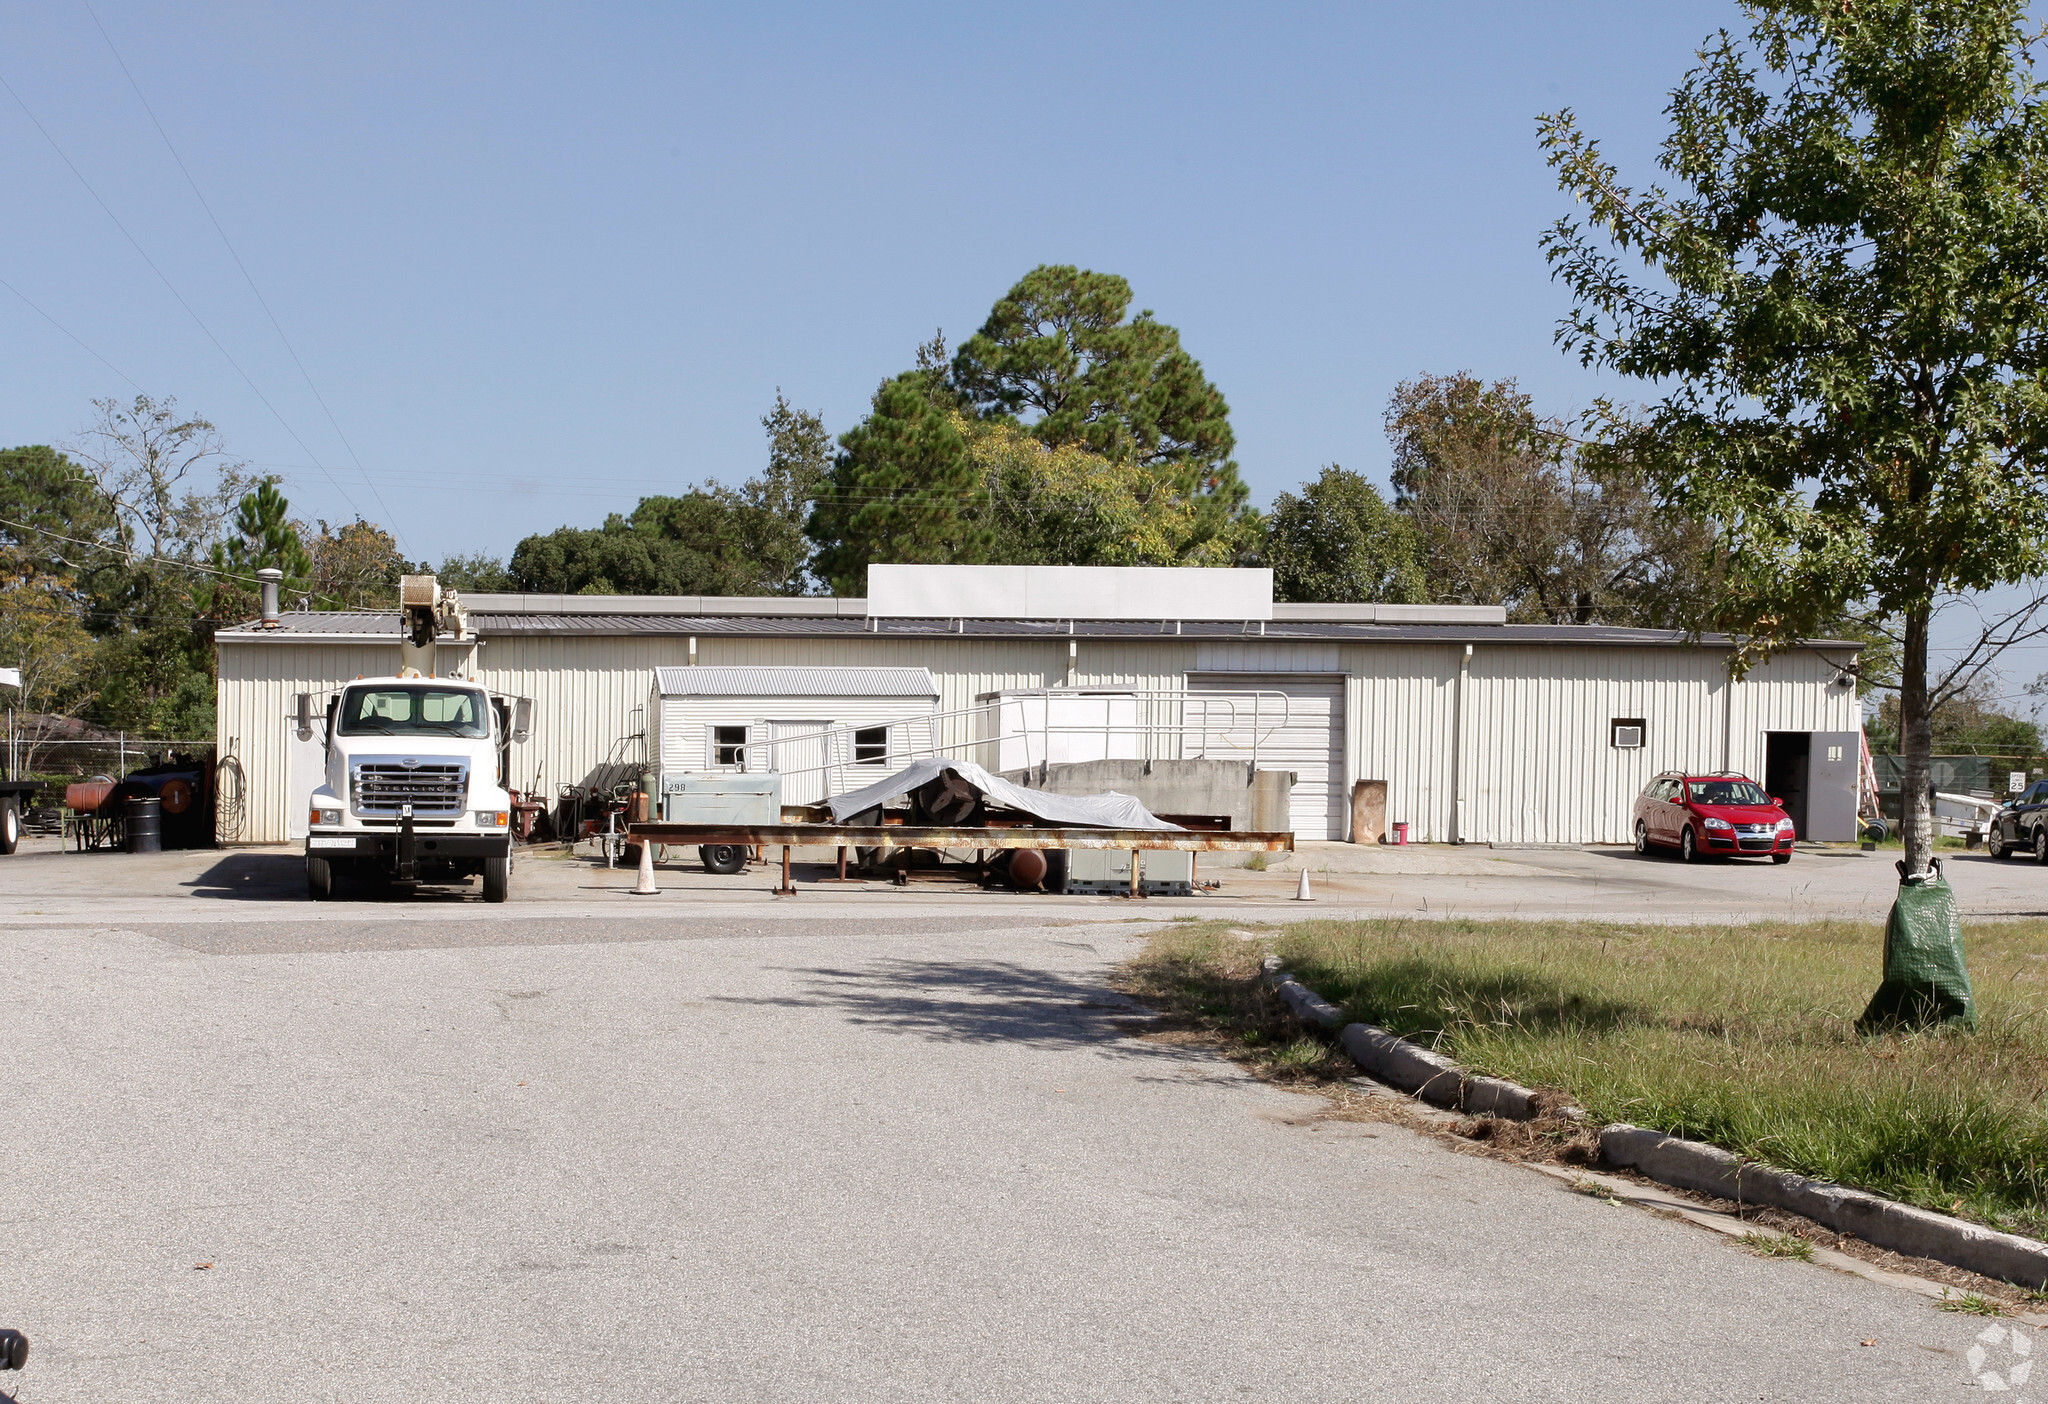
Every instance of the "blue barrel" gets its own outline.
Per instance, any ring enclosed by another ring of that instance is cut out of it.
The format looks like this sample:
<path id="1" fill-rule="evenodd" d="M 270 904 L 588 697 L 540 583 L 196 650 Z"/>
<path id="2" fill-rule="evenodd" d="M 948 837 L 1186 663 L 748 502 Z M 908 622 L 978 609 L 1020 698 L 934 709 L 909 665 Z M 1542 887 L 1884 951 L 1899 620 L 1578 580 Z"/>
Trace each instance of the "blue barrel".
<path id="1" fill-rule="evenodd" d="M 124 813 L 125 851 L 132 854 L 161 852 L 162 848 L 162 816 L 161 799 L 156 796 L 132 796 L 126 799 Z"/>

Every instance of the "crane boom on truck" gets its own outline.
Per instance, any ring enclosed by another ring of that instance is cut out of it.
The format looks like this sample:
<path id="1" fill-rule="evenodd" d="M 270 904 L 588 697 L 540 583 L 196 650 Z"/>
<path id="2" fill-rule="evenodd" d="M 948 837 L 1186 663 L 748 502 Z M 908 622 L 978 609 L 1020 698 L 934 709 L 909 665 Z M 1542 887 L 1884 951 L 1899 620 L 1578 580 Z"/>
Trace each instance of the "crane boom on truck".
<path id="1" fill-rule="evenodd" d="M 316 723 L 313 693 L 297 694 L 297 732 L 302 741 L 324 732 L 325 776 L 310 798 L 306 861 L 309 896 L 329 900 L 355 878 L 378 876 L 405 887 L 480 877 L 484 901 L 503 902 L 508 895 L 512 856 L 509 747 L 528 739 L 532 701 L 494 695 L 472 679 L 435 676 L 436 648 L 442 637 L 471 642 L 467 616 L 454 592 L 441 590 L 433 575 L 408 576 L 400 580 L 401 632 L 399 667 L 390 676 L 357 678 L 326 697 L 325 716 Z"/>

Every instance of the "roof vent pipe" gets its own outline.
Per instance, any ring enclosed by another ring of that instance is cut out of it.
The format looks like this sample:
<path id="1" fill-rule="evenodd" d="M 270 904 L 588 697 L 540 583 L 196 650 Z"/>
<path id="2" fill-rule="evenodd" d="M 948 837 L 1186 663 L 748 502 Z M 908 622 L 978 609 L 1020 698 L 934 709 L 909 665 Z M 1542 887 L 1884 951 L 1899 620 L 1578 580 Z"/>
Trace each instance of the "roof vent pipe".
<path id="1" fill-rule="evenodd" d="M 264 567 L 255 572 L 261 591 L 261 626 L 267 629 L 277 629 L 280 623 L 279 592 L 284 573 L 276 567 Z"/>

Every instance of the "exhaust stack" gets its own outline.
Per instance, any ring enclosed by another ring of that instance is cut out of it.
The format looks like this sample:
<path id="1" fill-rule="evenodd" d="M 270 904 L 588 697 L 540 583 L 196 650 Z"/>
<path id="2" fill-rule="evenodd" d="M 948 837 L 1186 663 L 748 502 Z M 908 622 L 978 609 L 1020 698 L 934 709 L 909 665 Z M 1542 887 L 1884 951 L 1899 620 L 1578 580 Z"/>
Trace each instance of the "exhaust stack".
<path id="1" fill-rule="evenodd" d="M 284 572 L 274 567 L 264 567 L 255 572 L 261 591 L 261 627 L 274 630 L 280 626 L 280 611 L 279 594 Z"/>

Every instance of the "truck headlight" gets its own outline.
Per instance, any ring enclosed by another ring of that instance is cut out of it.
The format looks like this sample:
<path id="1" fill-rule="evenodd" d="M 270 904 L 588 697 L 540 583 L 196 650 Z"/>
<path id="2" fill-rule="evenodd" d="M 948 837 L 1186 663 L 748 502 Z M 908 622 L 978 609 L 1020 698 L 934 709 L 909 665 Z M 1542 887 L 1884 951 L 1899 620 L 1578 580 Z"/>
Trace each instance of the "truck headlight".
<path id="1" fill-rule="evenodd" d="M 310 811 L 310 825 L 315 826 L 333 826 L 341 824 L 343 815 L 341 809 L 329 809 L 315 808 Z"/>
<path id="2" fill-rule="evenodd" d="M 503 828 L 508 826 L 510 814 L 506 811 L 475 811 L 473 817 L 476 826 L 484 828 Z"/>

